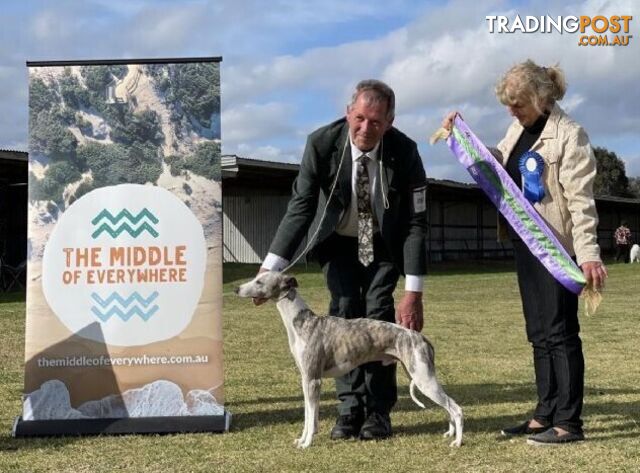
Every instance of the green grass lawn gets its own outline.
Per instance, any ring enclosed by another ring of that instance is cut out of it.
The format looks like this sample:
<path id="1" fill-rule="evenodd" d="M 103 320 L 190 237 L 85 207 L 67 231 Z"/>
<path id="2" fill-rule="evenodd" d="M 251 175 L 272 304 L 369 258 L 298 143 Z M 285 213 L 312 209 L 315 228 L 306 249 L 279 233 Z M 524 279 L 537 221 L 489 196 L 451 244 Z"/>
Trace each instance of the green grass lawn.
<path id="1" fill-rule="evenodd" d="M 273 303 L 255 309 L 249 301 L 234 297 L 232 288 L 255 273 L 257 267 L 225 265 L 224 314 L 226 407 L 234 414 L 229 434 L 206 434 L 35 439 L 12 439 L 10 434 L 13 418 L 20 413 L 23 373 L 24 307 L 21 294 L 0 295 L 0 472 L 98 472 L 117 471 L 180 472 L 203 471 L 237 472 L 258 471 L 440 472 L 605 471 L 640 472 L 640 265 L 612 265 L 604 300 L 596 316 L 581 318 L 586 366 L 585 429 L 589 440 L 580 444 L 551 448 L 527 446 L 524 439 L 503 440 L 498 430 L 526 419 L 535 402 L 531 351 L 526 339 L 512 263 L 472 264 L 435 266 L 426 282 L 424 332 L 436 347 L 436 365 L 445 390 L 461 405 L 465 414 L 465 443 L 461 449 L 451 449 L 442 435 L 448 423 L 444 410 L 427 400 L 427 410 L 422 410 L 409 399 L 405 373 L 399 374 L 400 398 L 392 417 L 395 437 L 383 442 L 333 442 L 327 437 L 335 419 L 334 381 L 325 380 L 320 413 L 320 431 L 308 450 L 294 449 L 293 440 L 302 432 L 303 406 L 298 374 L 288 350 L 285 332 Z M 325 312 L 329 295 L 317 270 L 300 267 L 296 272 L 304 298 L 316 312 Z"/>

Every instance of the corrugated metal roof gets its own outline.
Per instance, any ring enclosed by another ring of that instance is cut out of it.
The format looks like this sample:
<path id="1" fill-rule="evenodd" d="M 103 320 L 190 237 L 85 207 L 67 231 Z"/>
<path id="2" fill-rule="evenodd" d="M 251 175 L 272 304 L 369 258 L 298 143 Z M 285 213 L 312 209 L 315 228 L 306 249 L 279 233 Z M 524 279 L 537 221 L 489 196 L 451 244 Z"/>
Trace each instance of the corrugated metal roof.
<path id="1" fill-rule="evenodd" d="M 223 171 L 238 171 L 238 166 L 257 168 L 263 168 L 275 170 L 279 169 L 289 171 L 297 171 L 299 168 L 299 164 L 295 163 L 288 163 L 255 159 L 242 157 L 235 155 L 221 155 L 221 165 Z"/>
<path id="2" fill-rule="evenodd" d="M 220 158 L 224 177 L 235 177 L 241 168 L 247 170 L 256 171 L 260 169 L 270 170 L 271 172 L 281 170 L 288 173 L 295 172 L 299 169 L 299 164 L 278 162 L 249 158 L 240 157 L 236 155 L 224 155 Z M 428 178 L 428 183 L 454 189 L 460 189 L 471 190 L 478 189 L 477 184 L 454 181 L 446 179 L 442 179 Z M 598 196 L 595 200 L 606 202 L 610 202 L 634 204 L 640 204 L 640 198 L 629 198 L 610 196 Z"/>
<path id="3" fill-rule="evenodd" d="M 0 149 L 0 159 L 17 161 L 21 161 L 28 162 L 28 153 L 24 151 L 11 150 L 5 149 Z"/>
<path id="4" fill-rule="evenodd" d="M 613 196 L 598 196 L 597 195 L 596 200 L 610 202 L 623 203 L 636 204 L 640 204 L 640 199 L 636 198 L 629 198 Z"/>

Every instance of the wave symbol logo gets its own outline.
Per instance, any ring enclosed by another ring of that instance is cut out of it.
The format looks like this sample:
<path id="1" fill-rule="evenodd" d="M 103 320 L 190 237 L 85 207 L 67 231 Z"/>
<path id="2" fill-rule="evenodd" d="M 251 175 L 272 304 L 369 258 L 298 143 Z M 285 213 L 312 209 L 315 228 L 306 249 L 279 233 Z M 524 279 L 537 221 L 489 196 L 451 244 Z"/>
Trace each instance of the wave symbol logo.
<path id="1" fill-rule="evenodd" d="M 157 217 L 145 207 L 135 217 L 129 210 L 125 209 L 114 215 L 106 209 L 102 210 L 91 222 L 93 226 L 99 226 L 91 235 L 94 240 L 104 232 L 108 233 L 114 239 L 118 237 L 121 233 L 126 232 L 136 239 L 142 232 L 146 231 L 155 238 L 159 236 L 158 232 L 154 227 L 159 221 Z"/>
<path id="2" fill-rule="evenodd" d="M 132 316 L 136 315 L 146 322 L 160 309 L 157 304 L 151 305 L 158 296 L 159 292 L 155 291 L 145 299 L 138 292 L 134 292 L 126 298 L 115 292 L 103 300 L 98 293 L 92 293 L 91 297 L 96 304 L 91 307 L 92 313 L 103 322 L 106 322 L 114 316 L 118 316 L 122 321 L 127 322 Z"/>

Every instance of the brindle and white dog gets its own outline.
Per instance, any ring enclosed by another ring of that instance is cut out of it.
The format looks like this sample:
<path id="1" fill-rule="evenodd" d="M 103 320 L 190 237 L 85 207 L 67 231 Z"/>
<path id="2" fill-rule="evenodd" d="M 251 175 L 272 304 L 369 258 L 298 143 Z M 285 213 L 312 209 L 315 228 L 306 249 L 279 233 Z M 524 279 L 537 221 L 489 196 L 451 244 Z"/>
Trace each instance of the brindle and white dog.
<path id="1" fill-rule="evenodd" d="M 456 436 L 450 445 L 458 447 L 462 444 L 463 426 L 463 414 L 458 404 L 445 393 L 435 376 L 434 349 L 427 339 L 419 333 L 392 323 L 361 318 L 349 320 L 331 316 L 321 317 L 314 314 L 297 293 L 297 282 L 295 278 L 278 272 L 263 272 L 256 276 L 253 280 L 238 287 L 236 292 L 239 296 L 275 300 L 287 332 L 290 349 L 301 374 L 305 408 L 304 428 L 301 437 L 294 442 L 299 448 L 307 448 L 317 430 L 321 382 L 321 378 L 343 375 L 359 365 L 373 361 L 388 363 L 400 361 L 410 376 L 410 396 L 421 407 L 425 407 L 415 396 L 415 387 L 449 413 L 450 421 L 445 437 Z"/>

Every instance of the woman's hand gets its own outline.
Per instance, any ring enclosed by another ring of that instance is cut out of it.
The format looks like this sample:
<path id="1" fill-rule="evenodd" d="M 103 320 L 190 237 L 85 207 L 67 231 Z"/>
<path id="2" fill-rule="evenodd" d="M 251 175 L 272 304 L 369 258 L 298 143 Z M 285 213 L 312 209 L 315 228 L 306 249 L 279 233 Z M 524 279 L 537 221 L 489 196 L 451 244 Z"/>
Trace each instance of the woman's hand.
<path id="1" fill-rule="evenodd" d="M 603 289 L 605 284 L 605 280 L 608 276 L 608 272 L 604 264 L 598 261 L 589 261 L 591 262 L 586 262 L 581 265 L 581 268 L 587 282 L 587 287 L 591 287 L 599 291 Z"/>
<path id="2" fill-rule="evenodd" d="M 462 116 L 456 111 L 452 111 L 446 115 L 441 124 L 441 127 L 447 129 L 445 130 L 451 131 L 453 124 L 454 121 L 456 116 L 458 115 Z"/>

